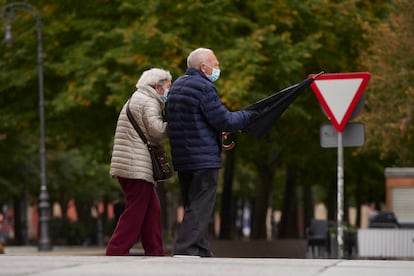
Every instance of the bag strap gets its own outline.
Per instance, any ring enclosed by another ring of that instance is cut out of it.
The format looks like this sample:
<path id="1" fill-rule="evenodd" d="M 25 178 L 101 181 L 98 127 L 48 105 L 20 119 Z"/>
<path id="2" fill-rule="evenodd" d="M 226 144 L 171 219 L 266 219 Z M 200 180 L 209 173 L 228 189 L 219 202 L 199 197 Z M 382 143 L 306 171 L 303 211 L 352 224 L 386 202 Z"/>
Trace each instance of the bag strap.
<path id="1" fill-rule="evenodd" d="M 127 104 L 126 109 L 127 116 L 129 120 L 143 141 L 145 145 L 149 146 L 148 143 L 148 141 L 143 132 L 136 121 L 133 117 L 131 112 L 129 108 L 129 106 L 131 99 L 129 99 Z"/>

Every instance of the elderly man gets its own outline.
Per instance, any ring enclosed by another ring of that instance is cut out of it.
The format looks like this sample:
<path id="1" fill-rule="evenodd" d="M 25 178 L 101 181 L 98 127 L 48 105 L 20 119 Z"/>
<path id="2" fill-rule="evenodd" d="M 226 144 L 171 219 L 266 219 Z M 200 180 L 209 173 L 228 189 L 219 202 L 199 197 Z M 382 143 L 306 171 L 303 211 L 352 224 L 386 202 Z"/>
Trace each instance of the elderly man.
<path id="1" fill-rule="evenodd" d="M 221 134 L 225 131 L 236 131 L 241 129 L 249 122 L 251 115 L 248 111 L 241 111 L 231 112 L 223 105 L 213 83 L 220 77 L 220 70 L 219 63 L 213 51 L 205 48 L 198 48 L 190 53 L 187 59 L 187 69 L 184 75 L 178 78 L 171 87 L 168 99 L 167 109 L 168 135 L 171 147 L 172 160 L 174 167 L 177 172 L 181 188 L 184 208 L 184 217 L 179 231 L 174 250 L 174 255 L 189 255 L 205 257 L 212 257 L 213 255 L 209 247 L 208 238 L 208 225 L 211 220 L 214 209 L 219 170 L 222 166 L 221 155 Z"/>

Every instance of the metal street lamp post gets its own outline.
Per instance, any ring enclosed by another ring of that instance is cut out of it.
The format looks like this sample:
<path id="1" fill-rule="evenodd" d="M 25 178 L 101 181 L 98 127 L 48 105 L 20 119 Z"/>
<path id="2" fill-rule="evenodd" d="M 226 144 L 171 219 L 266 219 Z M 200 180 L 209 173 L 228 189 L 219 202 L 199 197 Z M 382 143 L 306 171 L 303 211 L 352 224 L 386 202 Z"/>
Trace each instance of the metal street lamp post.
<path id="1" fill-rule="evenodd" d="M 10 3 L 5 6 L 2 11 L 2 16 L 6 23 L 6 32 L 4 42 L 11 43 L 12 41 L 11 25 L 16 17 L 15 11 L 18 10 L 26 11 L 30 13 L 36 21 L 37 33 L 37 51 L 39 103 L 40 136 L 40 178 L 41 182 L 39 200 L 39 210 L 40 214 L 39 221 L 39 229 L 40 233 L 39 237 L 38 250 L 41 251 L 51 250 L 51 244 L 49 236 L 49 229 L 50 207 L 47 188 L 46 177 L 46 157 L 45 140 L 44 97 L 43 64 L 42 41 L 42 24 L 40 18 L 40 14 L 35 7 L 29 4 L 21 2 L 13 2 L 15 3 Z"/>

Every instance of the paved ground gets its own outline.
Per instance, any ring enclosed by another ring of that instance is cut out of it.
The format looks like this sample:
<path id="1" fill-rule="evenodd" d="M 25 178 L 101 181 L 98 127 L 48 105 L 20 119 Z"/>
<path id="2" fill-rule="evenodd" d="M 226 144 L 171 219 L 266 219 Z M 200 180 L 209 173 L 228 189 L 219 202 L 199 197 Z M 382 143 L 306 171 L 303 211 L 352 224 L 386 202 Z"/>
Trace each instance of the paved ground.
<path id="1" fill-rule="evenodd" d="M 21 276 L 25 275 L 36 276 L 103 275 L 141 275 L 150 276 L 154 275 L 201 276 L 223 275 L 228 276 L 247 276 L 256 275 L 265 276 L 269 275 L 276 276 L 280 275 L 305 276 L 337 276 L 348 275 L 355 276 L 359 275 L 370 276 L 414 276 L 414 261 L 402 260 L 391 261 L 387 260 L 348 260 L 326 259 L 297 259 L 275 258 L 209 258 L 187 257 L 146 257 L 140 256 L 138 250 L 136 256 L 126 257 L 109 257 L 103 256 L 103 249 L 86 247 L 62 248 L 56 247 L 51 251 L 39 252 L 36 247 L 6 247 L 6 253 L 0 256 L 0 276 Z"/>

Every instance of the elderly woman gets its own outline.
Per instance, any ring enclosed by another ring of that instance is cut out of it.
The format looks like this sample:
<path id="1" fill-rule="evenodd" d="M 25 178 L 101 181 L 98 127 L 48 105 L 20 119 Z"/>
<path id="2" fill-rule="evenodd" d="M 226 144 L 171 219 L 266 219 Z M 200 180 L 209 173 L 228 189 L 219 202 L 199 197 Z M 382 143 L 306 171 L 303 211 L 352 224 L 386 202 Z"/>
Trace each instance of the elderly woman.
<path id="1" fill-rule="evenodd" d="M 110 169 L 110 174 L 117 179 L 125 194 L 126 205 L 106 249 L 106 255 L 123 256 L 128 256 L 130 251 L 139 237 L 146 255 L 158 256 L 164 255 L 162 239 L 161 214 L 160 202 L 156 192 L 156 182 L 153 177 L 152 164 L 148 149 L 128 119 L 126 111 L 127 105 L 126 103 L 120 112 L 116 129 Z M 162 115 L 165 105 L 166 98 L 171 84 L 172 77 L 170 73 L 162 69 L 154 68 L 144 72 L 136 84 L 136 89 L 129 101 L 129 108 L 135 120 L 147 138 L 150 144 L 161 144 L 162 138 L 166 137 L 166 122 L 163 122 Z"/>

